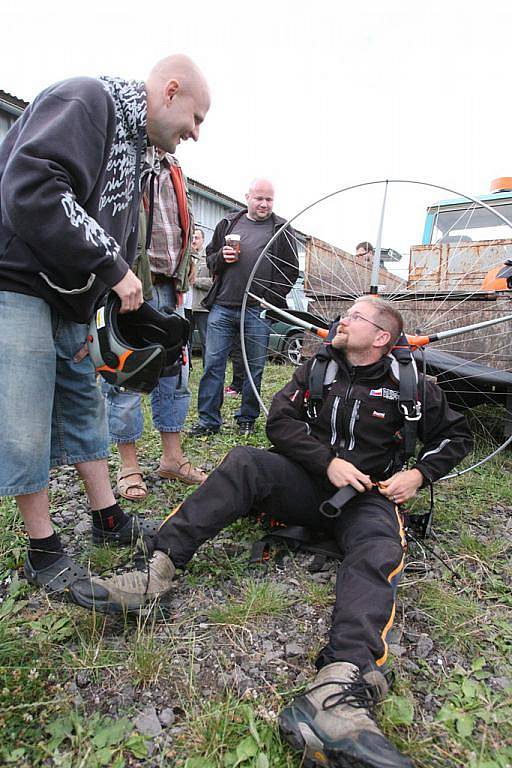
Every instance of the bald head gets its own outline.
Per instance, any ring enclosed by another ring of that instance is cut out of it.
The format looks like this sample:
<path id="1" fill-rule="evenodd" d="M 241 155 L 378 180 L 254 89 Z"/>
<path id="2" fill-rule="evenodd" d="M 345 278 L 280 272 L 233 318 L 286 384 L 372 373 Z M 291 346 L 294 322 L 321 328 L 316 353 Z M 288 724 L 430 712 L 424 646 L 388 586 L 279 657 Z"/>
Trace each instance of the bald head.
<path id="1" fill-rule="evenodd" d="M 246 199 L 248 210 L 247 215 L 249 219 L 256 221 L 263 221 L 267 219 L 271 216 L 273 210 L 274 196 L 274 186 L 268 179 L 258 178 L 252 181 L 246 195 Z"/>
<path id="2" fill-rule="evenodd" d="M 191 138 L 197 142 L 200 126 L 208 111 L 210 104 L 210 92 L 205 78 L 198 66 L 188 56 L 181 54 L 174 54 L 163 59 L 154 66 L 145 83 L 147 95 L 148 114 L 147 119 L 147 131 L 149 140 L 152 145 L 162 147 L 165 151 L 173 153 L 180 142 Z"/>
<path id="3" fill-rule="evenodd" d="M 195 84 L 200 85 L 206 92 L 210 92 L 205 78 L 200 69 L 191 58 L 183 54 L 173 54 L 157 62 L 152 69 L 146 81 L 146 86 L 151 89 L 156 88 L 166 83 L 168 80 L 175 79 L 179 80 L 183 87 L 189 87 Z"/>

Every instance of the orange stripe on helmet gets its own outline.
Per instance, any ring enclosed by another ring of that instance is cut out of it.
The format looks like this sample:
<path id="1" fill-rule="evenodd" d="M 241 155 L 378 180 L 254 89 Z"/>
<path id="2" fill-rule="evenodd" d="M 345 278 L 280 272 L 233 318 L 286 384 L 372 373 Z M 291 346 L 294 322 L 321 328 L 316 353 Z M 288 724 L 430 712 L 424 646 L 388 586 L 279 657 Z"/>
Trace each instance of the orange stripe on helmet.
<path id="1" fill-rule="evenodd" d="M 96 369 L 98 371 L 109 371 L 114 372 L 119 371 L 123 371 L 124 366 L 128 357 L 132 354 L 133 350 L 128 350 L 122 354 L 119 358 L 119 363 L 116 369 L 109 366 L 101 366 Z"/>

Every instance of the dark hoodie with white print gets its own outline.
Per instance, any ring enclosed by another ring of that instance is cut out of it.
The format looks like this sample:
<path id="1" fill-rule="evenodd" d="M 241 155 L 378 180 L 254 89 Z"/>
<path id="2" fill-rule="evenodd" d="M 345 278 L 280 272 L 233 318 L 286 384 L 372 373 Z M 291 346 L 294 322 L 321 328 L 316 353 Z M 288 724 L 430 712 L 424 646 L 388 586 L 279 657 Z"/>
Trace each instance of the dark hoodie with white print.
<path id="1" fill-rule="evenodd" d="M 136 254 L 141 162 L 146 148 L 146 93 L 143 83 L 106 77 L 98 79 L 79 77 L 54 84 L 39 94 L 13 126 L 0 146 L 0 289 L 40 297 L 66 318 L 78 322 L 88 322 L 100 294 L 123 278 Z"/>

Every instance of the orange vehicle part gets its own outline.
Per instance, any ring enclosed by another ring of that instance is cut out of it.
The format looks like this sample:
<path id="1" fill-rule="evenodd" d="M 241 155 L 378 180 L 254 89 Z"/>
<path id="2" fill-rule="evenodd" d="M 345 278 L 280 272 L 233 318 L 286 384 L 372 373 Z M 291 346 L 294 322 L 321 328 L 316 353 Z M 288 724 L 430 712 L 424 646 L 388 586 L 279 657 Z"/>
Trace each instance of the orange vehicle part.
<path id="1" fill-rule="evenodd" d="M 512 177 L 500 177 L 491 181 L 490 190 L 491 193 L 503 192 L 512 190 Z"/>
<path id="2" fill-rule="evenodd" d="M 502 291 L 508 289 L 507 278 L 501 278 L 497 277 L 498 273 L 503 269 L 503 265 L 499 265 L 488 272 L 482 283 L 482 290 L 487 290 Z"/>

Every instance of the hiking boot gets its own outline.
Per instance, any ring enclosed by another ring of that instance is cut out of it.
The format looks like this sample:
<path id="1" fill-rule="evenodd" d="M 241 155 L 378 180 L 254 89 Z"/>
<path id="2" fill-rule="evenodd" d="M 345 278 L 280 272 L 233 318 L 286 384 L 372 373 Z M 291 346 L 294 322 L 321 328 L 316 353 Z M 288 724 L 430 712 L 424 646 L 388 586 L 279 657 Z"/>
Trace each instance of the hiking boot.
<path id="1" fill-rule="evenodd" d="M 191 426 L 187 433 L 188 435 L 194 437 L 202 437 L 211 435 L 219 433 L 221 427 L 213 427 L 204 425 L 199 422 Z"/>
<path id="2" fill-rule="evenodd" d="M 141 537 L 151 537 L 155 536 L 160 526 L 161 521 L 149 520 L 139 518 L 135 515 L 127 515 L 127 519 L 123 525 L 118 529 L 113 530 L 103 529 L 98 526 L 92 525 L 92 543 L 98 545 L 105 544 L 109 544 L 121 546 L 134 546 Z"/>
<path id="3" fill-rule="evenodd" d="M 381 733 L 370 713 L 372 705 L 386 695 L 388 688 L 387 680 L 380 671 L 372 671 L 363 677 L 357 666 L 347 662 L 336 662 L 323 667 L 306 693 L 294 699 L 290 705 L 284 709 L 279 718 L 279 726 L 284 739 L 295 749 L 305 751 L 304 768 L 319 766 L 326 768 L 346 768 L 351 765 L 360 768 L 412 768 L 412 762 L 396 750 Z"/>
<path id="4" fill-rule="evenodd" d="M 74 601 L 84 607 L 95 610 L 101 613 L 118 613 L 138 610 L 148 603 L 156 600 L 170 590 L 176 569 L 172 561 L 164 552 L 156 550 L 145 565 L 134 568 L 127 572 L 106 578 L 95 577 L 74 582 L 70 588 Z"/>

